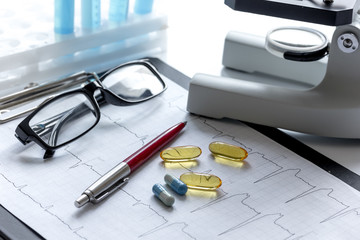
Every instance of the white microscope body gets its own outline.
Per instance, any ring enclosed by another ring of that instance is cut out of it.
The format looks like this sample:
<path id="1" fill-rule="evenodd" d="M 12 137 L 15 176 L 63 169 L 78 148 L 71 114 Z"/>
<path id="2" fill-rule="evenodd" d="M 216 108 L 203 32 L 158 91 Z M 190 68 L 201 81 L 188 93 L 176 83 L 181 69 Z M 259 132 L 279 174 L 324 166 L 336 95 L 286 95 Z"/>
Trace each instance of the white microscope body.
<path id="1" fill-rule="evenodd" d="M 313 87 L 299 89 L 243 80 L 239 79 L 201 74 L 196 74 L 190 83 L 188 103 L 187 108 L 189 112 L 215 118 L 230 118 L 248 122 L 280 128 L 323 136 L 345 138 L 360 138 L 360 50 L 359 46 L 360 32 L 358 23 L 354 21 L 350 24 L 337 26 L 329 46 L 328 61 L 327 65 L 315 61 L 313 67 L 303 68 L 305 77 L 324 74 L 323 80 Z M 229 56 L 233 51 L 224 51 L 224 65 Z M 356 11 L 353 15 L 354 19 L 359 5 L 356 1 Z M 271 61 L 267 67 L 271 72 Z M 225 49 L 230 42 L 225 41 Z M 325 74 L 320 70 L 326 68 Z M 313 75 L 306 71 L 314 71 Z"/>

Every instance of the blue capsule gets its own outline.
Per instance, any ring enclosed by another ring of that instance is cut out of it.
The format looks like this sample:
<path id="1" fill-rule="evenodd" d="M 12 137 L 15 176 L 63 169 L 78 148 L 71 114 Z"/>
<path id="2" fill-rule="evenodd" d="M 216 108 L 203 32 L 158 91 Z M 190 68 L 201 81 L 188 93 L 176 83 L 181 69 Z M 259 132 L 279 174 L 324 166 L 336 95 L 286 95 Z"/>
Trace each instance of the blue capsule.
<path id="1" fill-rule="evenodd" d="M 160 184 L 158 183 L 153 186 L 152 190 L 156 197 L 162 201 L 165 205 L 170 207 L 174 204 L 175 200 L 175 198 Z"/>
<path id="2" fill-rule="evenodd" d="M 166 174 L 164 178 L 165 181 L 177 194 L 182 195 L 186 194 L 186 193 L 188 189 L 187 185 L 179 179 L 169 174 Z"/>

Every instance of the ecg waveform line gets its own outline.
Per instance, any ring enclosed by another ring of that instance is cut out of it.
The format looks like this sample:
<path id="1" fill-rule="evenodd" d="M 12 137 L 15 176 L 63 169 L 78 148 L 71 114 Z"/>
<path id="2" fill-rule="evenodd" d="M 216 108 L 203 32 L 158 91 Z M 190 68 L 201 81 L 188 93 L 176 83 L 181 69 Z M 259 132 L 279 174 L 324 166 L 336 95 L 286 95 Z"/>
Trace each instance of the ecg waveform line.
<path id="1" fill-rule="evenodd" d="M 161 236 L 165 235 L 169 237 L 170 236 L 172 237 L 170 238 L 178 239 L 178 235 L 175 232 L 175 230 L 180 229 L 181 239 L 191 239 L 196 240 L 197 238 L 188 232 L 187 233 L 187 228 L 190 226 L 185 222 L 172 222 L 174 223 L 169 223 L 152 230 L 138 237 L 142 239 L 147 237 L 150 239 L 157 239 L 157 234 L 162 232 Z"/>
<path id="2" fill-rule="evenodd" d="M 78 156 L 69 150 L 68 151 L 68 147 L 65 147 L 65 151 L 76 159 L 77 159 L 77 162 L 68 168 L 70 169 L 74 169 L 82 165 L 87 167 L 92 171 L 98 175 L 101 176 L 101 173 L 97 171 L 95 167 L 87 162 L 86 162 L 83 160 Z"/>
<path id="3" fill-rule="evenodd" d="M 280 224 L 278 222 L 280 219 L 284 217 L 284 215 L 280 213 L 272 213 L 274 214 L 257 215 L 252 218 L 249 219 L 225 231 L 218 234 L 218 236 L 224 235 L 236 230 L 240 228 L 255 222 L 260 221 L 268 217 L 275 216 L 275 220 L 272 221 L 273 224 L 277 226 L 289 235 L 286 239 L 287 239 L 295 235 L 296 234 L 291 232 L 291 231 Z"/>
<path id="4" fill-rule="evenodd" d="M 25 196 L 33 202 L 40 208 L 55 218 L 64 225 L 78 237 L 85 240 L 88 239 L 78 232 L 86 227 L 82 226 L 74 228 L 59 216 L 48 209 L 54 208 L 54 205 L 48 206 L 44 206 L 40 201 L 34 200 L 36 199 L 30 195 L 32 194 L 28 194 L 23 191 L 23 189 L 28 186 L 25 184 L 18 187 L 14 182 L 10 181 L 8 177 L 4 173 L 0 173 L 3 178 L 8 182 L 23 195 Z M 78 162 L 69 167 L 69 169 L 72 169 L 82 165 L 86 166 L 92 171 L 98 175 L 101 176 L 101 175 L 94 165 L 89 164 L 83 159 L 70 150 L 69 151 L 69 146 L 65 146 L 65 151 L 75 159 Z M 129 130 L 129 129 L 113 120 L 109 116 L 102 114 L 107 118 L 115 125 L 124 129 L 131 134 L 141 141 L 144 146 L 145 139 L 149 136 L 141 137 L 135 133 Z M 121 190 L 125 193 L 131 197 L 137 202 L 132 205 L 142 205 L 148 208 L 165 221 L 167 222 L 167 220 L 149 205 L 143 203 L 138 199 L 134 196 L 127 192 L 122 189 Z"/>
<path id="5" fill-rule="evenodd" d="M 195 213 L 199 211 L 220 203 L 232 197 L 239 196 L 244 196 L 241 202 L 244 206 L 253 211 L 254 215 L 244 221 L 237 224 L 218 234 L 219 236 L 227 234 L 238 229 L 246 226 L 251 223 L 255 223 L 268 216 L 274 215 L 278 215 L 279 217 L 274 223 L 290 234 L 292 237 L 295 234 L 288 229 L 278 223 L 277 221 L 285 216 L 281 213 L 265 214 L 263 215 L 248 203 L 245 203 L 246 200 L 249 200 L 250 196 L 248 193 L 239 194 L 230 196 L 225 195 L 191 211 L 191 213 Z M 304 184 L 309 186 L 310 189 L 288 200 L 286 203 L 302 198 L 316 192 L 325 189 L 319 189 L 312 191 L 316 187 L 299 176 L 301 169 L 289 169 L 283 170 L 284 168 L 276 163 L 272 160 L 268 159 L 265 155 L 258 153 L 263 158 L 278 167 L 279 169 L 261 178 L 254 182 L 255 184 L 265 181 L 289 171 L 296 171 L 294 176 L 300 179 Z M 63 224 L 67 226 L 72 232 L 82 239 L 87 239 L 79 233 L 85 226 L 76 227 L 72 227 L 61 218 L 50 210 L 54 206 L 44 206 L 22 190 L 28 185 L 17 186 L 12 182 L 3 174 L 1 174 L 3 178 L 13 185 L 21 193 L 30 199 L 42 209 L 56 218 Z M 141 204 L 153 211 L 159 217 L 163 219 L 164 223 L 149 231 L 140 235 L 139 237 L 150 235 L 155 232 L 166 228 L 175 224 L 184 224 L 183 233 L 195 240 L 196 238 L 184 230 L 188 227 L 188 223 L 171 223 L 162 215 L 155 211 L 150 205 L 140 202 L 142 201 L 133 195 L 125 191 L 124 192 L 135 200 L 134 206 L 136 204 Z M 350 211 L 346 211 L 349 207 L 330 195 L 333 190 L 329 189 L 327 196 L 336 201 L 344 207 L 342 210 L 330 216 L 321 222 L 325 222 L 352 212 Z M 237 143 L 241 142 L 235 139 L 235 137 L 221 133 L 214 136 L 213 139 L 226 136 L 230 137 Z M 81 158 L 70 151 L 66 150 L 70 154 L 82 164 L 85 164 Z M 220 132 L 220 131 L 210 124 L 205 120 L 206 125 Z M 95 170 L 94 166 L 88 165 L 93 172 L 100 174 Z M 252 149 L 247 146 L 248 151 L 252 151 Z M 246 147 L 243 143 L 242 146 Z M 207 172 L 211 171 L 210 168 Z"/>
<path id="6" fill-rule="evenodd" d="M 319 222 L 320 224 L 332 220 L 336 218 L 352 212 L 357 211 L 358 208 L 354 208 L 348 211 L 346 211 L 350 206 L 347 205 L 340 200 L 330 195 L 334 190 L 331 188 L 322 188 L 316 189 L 316 186 L 307 181 L 302 177 L 299 176 L 302 170 L 300 168 L 296 169 L 286 169 L 274 161 L 268 158 L 263 154 L 259 152 L 254 152 L 252 148 L 249 147 L 241 141 L 237 140 L 235 136 L 225 133 L 217 128 L 211 124 L 206 120 L 202 120 L 204 124 L 218 133 L 211 137 L 214 139 L 222 137 L 228 137 L 234 142 L 248 150 L 249 154 L 258 154 L 264 159 L 270 163 L 276 166 L 278 169 L 274 171 L 255 181 L 254 184 L 260 183 L 287 172 L 294 171 L 294 177 L 301 181 L 306 186 L 310 188 L 305 191 L 298 194 L 284 202 L 285 205 L 293 201 L 298 200 L 305 197 L 318 192 L 323 191 L 329 191 L 326 195 L 328 198 L 336 202 L 341 209 L 325 218 Z M 244 204 L 245 200 L 250 198 L 250 196 L 247 192 L 242 194 L 247 194 L 247 197 L 240 202 L 250 208 L 254 210 L 257 214 L 243 222 L 238 224 L 231 228 L 219 234 L 222 235 L 232 231 L 245 225 L 251 222 L 256 222 L 257 220 L 269 215 L 270 214 L 263 215 L 253 207 L 248 204 Z M 223 197 L 215 200 L 198 208 L 191 212 L 195 212 L 201 210 L 218 203 L 230 197 Z M 289 230 L 279 224 L 278 225 L 289 233 L 290 237 L 296 235 L 293 233 Z M 279 219 L 285 216 L 281 213 L 273 213 L 281 216 Z"/>
<path id="7" fill-rule="evenodd" d="M 24 196 L 30 200 L 37 206 L 45 212 L 50 215 L 57 219 L 60 223 L 64 225 L 78 237 L 81 239 L 87 240 L 88 239 L 78 232 L 84 228 L 84 226 L 74 227 L 73 227 L 62 218 L 55 213 L 50 210 L 50 209 L 54 207 L 54 205 L 44 206 L 41 202 L 37 200 L 30 194 L 26 193 L 23 189 L 27 187 L 27 185 L 23 185 L 17 186 L 15 182 L 11 181 L 4 173 L 0 173 L 1 176 L 10 184 Z"/>
<path id="8" fill-rule="evenodd" d="M 119 123 L 120 120 L 118 119 L 115 120 L 113 119 L 108 115 L 104 113 L 101 114 L 108 119 L 110 121 L 119 127 L 124 129 L 124 130 L 128 132 L 134 136 L 142 142 L 142 145 L 145 145 L 146 140 L 148 137 L 148 135 L 140 136 L 134 132 L 132 131 L 124 125 Z"/>

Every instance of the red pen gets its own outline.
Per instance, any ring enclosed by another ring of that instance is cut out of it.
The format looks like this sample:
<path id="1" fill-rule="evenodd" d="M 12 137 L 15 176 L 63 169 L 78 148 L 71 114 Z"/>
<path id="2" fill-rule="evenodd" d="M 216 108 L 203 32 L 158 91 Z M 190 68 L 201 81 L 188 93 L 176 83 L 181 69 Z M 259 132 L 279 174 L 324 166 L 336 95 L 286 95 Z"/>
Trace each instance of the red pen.
<path id="1" fill-rule="evenodd" d="M 88 202 L 97 203 L 105 198 L 128 181 L 128 176 L 151 157 L 179 134 L 181 130 L 186 126 L 186 122 L 182 122 L 170 128 L 152 140 L 127 158 L 104 175 L 100 178 L 84 191 L 78 199 L 74 202 L 75 206 L 79 208 L 83 206 Z"/>

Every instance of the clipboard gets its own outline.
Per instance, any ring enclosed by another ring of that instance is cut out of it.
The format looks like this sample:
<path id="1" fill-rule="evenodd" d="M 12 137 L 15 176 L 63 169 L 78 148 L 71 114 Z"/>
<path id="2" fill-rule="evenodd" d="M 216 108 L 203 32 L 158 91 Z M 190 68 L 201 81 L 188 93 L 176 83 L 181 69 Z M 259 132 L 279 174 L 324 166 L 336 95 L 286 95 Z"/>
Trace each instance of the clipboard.
<path id="1" fill-rule="evenodd" d="M 250 123 L 245 123 L 245 124 L 271 139 L 295 153 L 311 162 L 357 190 L 360 191 L 360 176 L 304 144 L 283 132 L 277 129 Z M 44 239 L 43 237 L 32 229 L 2 206 L 0 204 L 0 237 L 7 239 Z M 191 79 L 174 68 L 157 58 L 148 58 L 151 63 L 156 67 L 161 74 L 180 85 L 180 86 L 188 90 L 189 83 Z"/>

